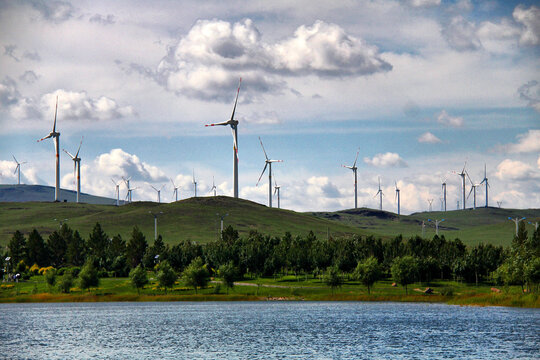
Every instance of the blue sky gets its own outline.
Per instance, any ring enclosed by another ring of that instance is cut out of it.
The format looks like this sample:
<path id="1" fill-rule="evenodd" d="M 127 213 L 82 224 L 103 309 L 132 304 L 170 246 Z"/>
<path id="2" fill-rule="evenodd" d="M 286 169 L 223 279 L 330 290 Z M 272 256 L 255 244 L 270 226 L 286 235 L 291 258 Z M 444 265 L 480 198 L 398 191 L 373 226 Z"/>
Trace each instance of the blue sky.
<path id="1" fill-rule="evenodd" d="M 379 176 L 385 195 L 383 209 L 396 212 L 395 182 L 401 190 L 401 207 L 403 214 L 427 210 L 429 198 L 440 208 L 441 180 L 448 179 L 448 208 L 454 208 L 461 195 L 460 178 L 451 172 L 461 170 L 466 160 L 472 182 L 481 182 L 485 163 L 490 184 L 490 205 L 517 208 L 540 207 L 540 9 L 535 1 L 457 1 L 431 0 L 326 2 L 308 1 L 234 1 L 230 2 L 166 1 L 147 2 L 131 1 L 0 1 L 0 184 L 16 183 L 14 155 L 22 164 L 23 183 L 54 185 L 54 155 L 52 141 L 35 142 L 51 130 L 55 97 L 59 96 L 58 125 L 61 147 L 75 152 L 82 136 L 82 192 L 113 197 L 115 189 L 109 178 L 132 177 L 135 200 L 156 200 L 155 188 L 167 183 L 160 199 L 171 202 L 173 190 L 169 179 L 180 185 L 180 199 L 193 196 L 192 173 L 196 174 L 199 195 L 209 195 L 214 176 L 219 194 L 232 195 L 232 138 L 228 127 L 204 128 L 205 124 L 229 119 L 239 78 L 243 77 L 236 117 L 239 121 L 240 197 L 267 204 L 267 177 L 256 187 L 265 160 L 258 139 L 260 135 L 270 157 L 285 161 L 272 167 L 281 189 L 281 207 L 300 211 L 345 209 L 354 207 L 352 172 L 340 165 L 351 165 L 358 150 L 359 206 L 375 207 Z M 74 189 L 72 160 L 61 153 L 61 187 Z M 478 189 L 478 205 L 484 204 L 484 189 Z M 472 195 L 466 205 L 472 206 Z"/>

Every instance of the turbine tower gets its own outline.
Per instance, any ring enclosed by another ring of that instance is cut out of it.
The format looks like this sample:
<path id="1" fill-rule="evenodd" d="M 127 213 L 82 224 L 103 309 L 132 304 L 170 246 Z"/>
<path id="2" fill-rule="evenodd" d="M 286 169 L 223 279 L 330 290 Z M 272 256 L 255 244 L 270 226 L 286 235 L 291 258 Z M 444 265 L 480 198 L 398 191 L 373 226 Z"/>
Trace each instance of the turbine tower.
<path id="1" fill-rule="evenodd" d="M 277 192 L 278 208 L 279 210 L 280 208 L 280 186 L 277 185 L 277 182 L 274 176 L 274 185 L 275 183 L 274 190 L 275 188 L 274 193 L 275 196 Z"/>
<path id="2" fill-rule="evenodd" d="M 488 205 L 488 191 L 489 185 L 488 181 L 486 168 L 486 164 L 485 163 L 484 174 L 484 178 L 480 184 L 485 183 L 485 206 L 487 209 Z"/>
<path id="3" fill-rule="evenodd" d="M 466 173 L 468 178 L 471 183 L 471 189 L 467 197 L 467 198 L 470 197 L 471 193 L 473 193 L 473 209 L 476 209 L 476 188 L 481 184 L 475 184 L 470 177 L 468 173 Z"/>
<path id="4" fill-rule="evenodd" d="M 135 190 L 140 189 L 137 187 L 133 188 L 129 188 L 126 196 L 126 200 L 130 201 L 128 202 L 131 203 L 132 201 L 132 192 Z"/>
<path id="5" fill-rule="evenodd" d="M 160 202 L 160 193 L 162 189 L 163 189 L 165 185 L 162 185 L 162 186 L 159 190 L 153 186 L 151 184 L 151 186 L 157 193 L 157 200 L 159 204 Z"/>
<path id="6" fill-rule="evenodd" d="M 130 204 L 132 199 L 131 197 L 132 193 L 131 195 L 130 181 L 131 177 L 126 178 L 122 177 L 122 178 L 125 183 L 127 188 L 127 192 L 126 199 Z"/>
<path id="7" fill-rule="evenodd" d="M 436 230 L 436 234 L 438 237 L 439 233 L 438 235 L 439 228 L 439 224 L 445 221 L 445 219 L 437 220 L 428 219 L 428 222 L 434 222 L 435 224 Z"/>
<path id="8" fill-rule="evenodd" d="M 466 165 L 466 161 L 464 165 L 464 166 L 461 172 L 462 173 L 456 173 L 454 170 L 454 173 L 462 177 L 462 195 L 463 203 L 462 201 L 463 210 L 465 210 L 466 206 L 466 185 L 465 178 L 466 174 L 467 174 L 465 170 Z"/>
<path id="9" fill-rule="evenodd" d="M 359 153 L 359 151 L 358 149 L 355 160 L 352 166 L 342 165 L 345 168 L 351 169 L 353 171 L 354 175 L 354 190 L 355 194 L 354 197 L 354 201 L 355 205 L 354 206 L 356 210 L 357 206 L 357 169 L 356 164 Z"/>
<path id="10" fill-rule="evenodd" d="M 374 197 L 376 197 L 378 194 L 380 197 L 380 204 L 379 208 L 382 212 L 382 206 L 383 192 L 381 188 L 380 180 L 380 176 L 378 179 L 379 184 L 379 188 L 377 193 L 376 193 Z"/>
<path id="11" fill-rule="evenodd" d="M 207 126 L 219 126 L 217 125 L 225 126 L 230 125 L 231 127 L 233 139 L 233 151 L 234 155 L 233 172 L 233 178 L 234 198 L 238 198 L 238 144 L 237 129 L 239 121 L 234 119 L 235 112 L 241 84 L 242 79 L 240 78 L 235 101 L 231 117 L 229 121 L 219 123 L 215 123 L 204 125 Z"/>
<path id="12" fill-rule="evenodd" d="M 80 199 L 80 164 L 81 158 L 78 157 L 81 148 L 83 139 L 82 138 L 78 149 L 75 156 L 74 156 L 70 153 L 64 149 L 63 150 L 65 153 L 69 155 L 74 162 L 74 178 L 76 172 L 76 179 L 77 185 L 76 183 L 77 189 L 76 202 L 79 203 Z"/>
<path id="13" fill-rule="evenodd" d="M 256 185 L 257 187 L 267 167 L 269 168 L 269 189 L 268 198 L 269 206 L 271 209 L 272 205 L 272 165 L 270 165 L 274 162 L 283 162 L 283 160 L 273 160 L 269 159 L 266 152 L 263 143 L 259 136 L 259 140 L 265 156 L 265 165 Z"/>
<path id="14" fill-rule="evenodd" d="M 179 187 L 175 185 L 175 184 L 172 179 L 172 177 L 170 180 L 173 186 L 173 197 L 175 197 L 175 201 L 178 201 L 178 191 Z"/>
<path id="15" fill-rule="evenodd" d="M 395 180 L 395 192 L 396 190 L 395 202 L 397 199 L 397 214 L 400 215 L 400 190 L 397 186 L 397 182 Z"/>
<path id="16" fill-rule="evenodd" d="M 197 197 L 197 184 L 194 173 L 194 169 L 193 171 L 193 175 L 192 182 L 194 186 L 194 197 Z"/>
<path id="17" fill-rule="evenodd" d="M 429 199 L 427 200 L 429 204 L 429 212 L 432 212 L 432 203 L 434 199 Z"/>
<path id="18" fill-rule="evenodd" d="M 14 171 L 14 175 L 17 171 L 18 173 L 18 185 L 20 185 L 20 169 L 22 164 L 26 164 L 28 162 L 25 162 L 19 163 L 12 153 L 12 156 L 15 161 L 17 165 Z"/>
<path id="19" fill-rule="evenodd" d="M 115 182 L 115 181 L 112 177 L 111 180 L 112 181 L 114 185 L 115 183 L 116 193 L 116 198 L 117 198 L 116 202 L 116 206 L 119 206 L 119 192 L 120 180 L 119 182 Z"/>
<path id="20" fill-rule="evenodd" d="M 446 182 L 447 178 L 446 177 L 443 181 L 441 178 L 442 182 L 443 202 L 443 208 L 442 210 L 446 212 L 447 210 L 447 186 Z"/>
<path id="21" fill-rule="evenodd" d="M 215 179 L 213 175 L 213 185 L 211 189 L 210 190 L 211 193 L 213 190 L 214 196 L 214 197 L 217 195 L 216 191 L 217 189 L 215 183 Z"/>
<path id="22" fill-rule="evenodd" d="M 58 95 L 56 98 L 55 114 L 53 126 L 52 131 L 46 136 L 37 141 L 40 142 L 44 140 L 52 137 L 55 143 L 56 157 L 56 162 L 55 183 L 55 202 L 59 202 L 60 188 L 60 170 L 59 147 L 59 142 L 60 132 L 56 131 L 57 110 L 58 104 Z"/>

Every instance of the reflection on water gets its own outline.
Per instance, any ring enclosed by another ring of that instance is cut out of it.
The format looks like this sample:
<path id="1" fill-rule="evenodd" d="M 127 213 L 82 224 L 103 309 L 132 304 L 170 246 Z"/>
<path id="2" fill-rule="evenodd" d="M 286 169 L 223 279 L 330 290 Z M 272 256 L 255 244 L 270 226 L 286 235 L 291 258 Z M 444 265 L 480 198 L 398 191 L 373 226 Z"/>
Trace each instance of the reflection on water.
<path id="1" fill-rule="evenodd" d="M 540 309 L 528 309 L 463 307 L 434 304 L 335 302 L 275 302 L 193 303 L 178 302 L 174 303 L 80 303 L 58 304 L 0 304 L 0 357 L 11 359 L 104 359 L 369 359 L 429 359 L 438 358 L 473 359 L 531 359 L 540 357 Z"/>

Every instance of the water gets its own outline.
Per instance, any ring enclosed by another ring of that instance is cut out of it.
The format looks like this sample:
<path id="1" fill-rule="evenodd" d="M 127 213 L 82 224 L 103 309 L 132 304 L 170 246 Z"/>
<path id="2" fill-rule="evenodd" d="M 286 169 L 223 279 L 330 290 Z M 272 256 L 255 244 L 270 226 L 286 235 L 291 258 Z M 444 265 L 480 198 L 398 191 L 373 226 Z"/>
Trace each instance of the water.
<path id="1" fill-rule="evenodd" d="M 193 303 L 178 302 L 174 303 L 79 303 L 57 304 L 0 304 L 0 357 L 8 359 L 293 359 L 540 359 L 540 309 L 462 307 L 433 304 L 335 302 L 245 302 Z"/>

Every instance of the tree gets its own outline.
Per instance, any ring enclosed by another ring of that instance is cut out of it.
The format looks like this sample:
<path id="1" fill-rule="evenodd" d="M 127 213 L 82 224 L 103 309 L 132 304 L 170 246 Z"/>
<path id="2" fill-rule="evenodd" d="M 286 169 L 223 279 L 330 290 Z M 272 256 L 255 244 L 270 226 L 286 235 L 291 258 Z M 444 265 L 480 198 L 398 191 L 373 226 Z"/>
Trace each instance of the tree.
<path id="1" fill-rule="evenodd" d="M 357 266 L 354 274 L 356 279 L 358 279 L 362 284 L 366 286 L 368 290 L 369 295 L 371 287 L 376 281 L 380 280 L 382 274 L 380 265 L 375 257 L 371 256 L 363 262 L 359 262 Z"/>
<path id="2" fill-rule="evenodd" d="M 171 288 L 174 284 L 176 280 L 178 277 L 177 275 L 172 268 L 167 260 L 165 260 L 159 264 L 159 271 L 157 276 L 158 282 L 160 287 L 164 288 L 166 293 L 167 288 Z"/>
<path id="3" fill-rule="evenodd" d="M 334 289 L 342 286 L 343 282 L 343 278 L 341 276 L 339 272 L 339 268 L 336 266 L 331 266 L 327 268 L 325 278 L 325 283 L 332 288 L 332 296 L 334 293 Z"/>
<path id="4" fill-rule="evenodd" d="M 218 274 L 219 276 L 222 280 L 225 285 L 227 290 L 227 295 L 229 292 L 229 288 L 233 288 L 234 286 L 234 282 L 237 278 L 238 274 L 238 272 L 234 265 L 233 261 L 229 261 L 228 263 L 220 266 L 218 270 Z"/>
<path id="5" fill-rule="evenodd" d="M 136 225 L 133 229 L 131 236 L 128 242 L 126 250 L 126 254 L 128 259 L 128 263 L 134 268 L 141 263 L 145 253 L 148 245 L 146 239 L 144 235 Z"/>
<path id="6" fill-rule="evenodd" d="M 36 264 L 41 267 L 48 265 L 48 251 L 45 243 L 42 237 L 36 229 L 33 229 L 28 236 L 27 247 L 28 264 Z"/>
<path id="7" fill-rule="evenodd" d="M 21 232 L 17 230 L 13 235 L 8 245 L 8 251 L 11 258 L 11 264 L 18 264 L 22 260 L 27 260 L 27 247 L 26 240 L 24 236 Z"/>
<path id="8" fill-rule="evenodd" d="M 184 271 L 182 275 L 182 280 L 186 285 L 194 287 L 196 294 L 197 292 L 197 288 L 202 288 L 206 286 L 209 280 L 209 274 L 203 261 L 201 257 L 197 257 L 192 261 Z"/>
<path id="9" fill-rule="evenodd" d="M 394 259 L 391 267 L 391 271 L 393 279 L 399 284 L 405 287 L 406 293 L 408 295 L 407 285 L 413 283 L 416 277 L 417 273 L 417 262 L 415 258 L 411 256 L 402 256 Z"/>
<path id="10" fill-rule="evenodd" d="M 53 267 L 52 269 L 47 270 L 44 275 L 46 282 L 47 283 L 49 287 L 53 287 L 55 285 L 56 281 L 56 271 Z"/>
<path id="11" fill-rule="evenodd" d="M 125 256 L 126 254 L 126 244 L 125 240 L 123 240 L 120 234 L 117 234 L 117 235 L 113 237 L 109 245 L 108 250 L 108 258 L 110 259 L 114 259 L 120 256 Z"/>
<path id="12" fill-rule="evenodd" d="M 90 288 L 99 286 L 99 279 L 98 272 L 94 264 L 95 258 L 89 257 L 81 270 L 79 274 L 80 285 L 81 289 L 85 290 Z"/>
<path id="13" fill-rule="evenodd" d="M 140 294 L 140 289 L 145 287 L 144 286 L 149 282 L 146 271 L 140 266 L 142 265 L 138 265 L 136 268 L 132 269 L 129 275 L 132 286 L 136 288 L 137 289 L 139 296 Z"/>
<path id="14" fill-rule="evenodd" d="M 58 287 L 61 292 L 64 293 L 69 293 L 71 288 L 73 285 L 74 281 L 72 273 L 70 271 L 66 271 L 58 283 Z"/>
<path id="15" fill-rule="evenodd" d="M 106 267 L 107 263 L 107 255 L 109 242 L 107 234 L 103 230 L 100 224 L 97 222 L 94 227 L 88 238 L 87 244 L 88 252 L 88 256 L 96 257 L 99 268 Z"/>
<path id="16" fill-rule="evenodd" d="M 56 268 L 62 267 L 65 263 L 65 258 L 66 254 L 67 246 L 63 237 L 61 237 L 58 231 L 54 231 L 48 238 L 47 242 L 47 246 L 49 250 L 50 258 L 50 264 Z"/>
<path id="17" fill-rule="evenodd" d="M 70 236 L 66 242 L 66 263 L 72 266 L 81 266 L 84 264 L 86 255 L 86 247 L 84 239 L 82 239 L 78 231 L 74 231 L 73 236 Z"/>

